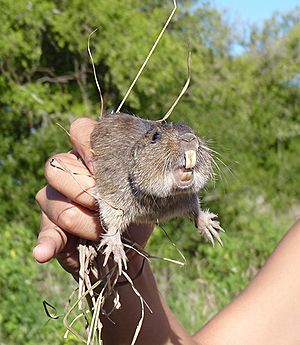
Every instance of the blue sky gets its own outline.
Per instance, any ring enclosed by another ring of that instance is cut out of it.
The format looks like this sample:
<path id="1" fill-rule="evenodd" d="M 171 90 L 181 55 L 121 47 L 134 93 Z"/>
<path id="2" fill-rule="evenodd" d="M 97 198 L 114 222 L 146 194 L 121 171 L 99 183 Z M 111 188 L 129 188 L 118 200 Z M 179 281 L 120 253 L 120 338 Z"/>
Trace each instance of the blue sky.
<path id="1" fill-rule="evenodd" d="M 212 4 L 214 4 L 217 8 L 226 9 L 228 10 L 229 18 L 234 19 L 238 19 L 243 22 L 260 23 L 264 20 L 270 17 L 274 11 L 285 12 L 291 10 L 297 6 L 300 6 L 300 0 L 263 0 L 251 0 L 246 1 L 238 0 L 212 0 Z"/>

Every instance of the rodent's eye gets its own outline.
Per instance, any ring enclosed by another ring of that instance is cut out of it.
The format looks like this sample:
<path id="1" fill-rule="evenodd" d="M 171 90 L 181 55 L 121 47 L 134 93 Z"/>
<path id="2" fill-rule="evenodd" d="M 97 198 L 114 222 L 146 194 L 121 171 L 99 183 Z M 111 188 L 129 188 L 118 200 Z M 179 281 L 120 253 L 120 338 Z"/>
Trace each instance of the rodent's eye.
<path id="1" fill-rule="evenodd" d="M 159 139 L 160 135 L 160 133 L 156 131 L 156 132 L 153 133 L 151 142 L 154 143 Z"/>

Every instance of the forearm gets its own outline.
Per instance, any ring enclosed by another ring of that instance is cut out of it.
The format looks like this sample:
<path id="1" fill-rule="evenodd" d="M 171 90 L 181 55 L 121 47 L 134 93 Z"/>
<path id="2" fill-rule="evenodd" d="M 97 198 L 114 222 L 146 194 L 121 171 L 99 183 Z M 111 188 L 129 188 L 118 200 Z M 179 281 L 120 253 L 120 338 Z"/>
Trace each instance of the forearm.
<path id="1" fill-rule="evenodd" d="M 163 345 L 167 344 L 182 345 L 195 345 L 192 338 L 183 328 L 170 311 L 159 294 L 157 286 L 148 262 L 145 262 L 142 273 L 138 278 L 134 280 L 134 285 L 150 308 L 152 312 L 144 305 L 145 314 L 143 323 L 136 344 L 149 345 Z M 111 317 L 115 324 L 103 317 L 103 340 L 106 345 L 130 344 L 142 313 L 141 304 L 140 300 L 133 290 L 130 284 L 126 284 L 117 288 L 120 295 L 121 308 L 113 312 Z M 129 263 L 129 275 L 134 276 L 141 266 L 143 258 L 139 257 L 138 260 Z"/>
<path id="2" fill-rule="evenodd" d="M 267 344 L 278 345 L 296 345 L 300 344 L 300 332 L 299 328 L 300 320 L 300 220 L 291 229 L 284 238 L 261 270 L 244 292 L 239 295 L 231 304 L 224 309 L 202 329 L 195 335 L 195 339 L 204 345 L 255 345 L 263 345 Z"/>

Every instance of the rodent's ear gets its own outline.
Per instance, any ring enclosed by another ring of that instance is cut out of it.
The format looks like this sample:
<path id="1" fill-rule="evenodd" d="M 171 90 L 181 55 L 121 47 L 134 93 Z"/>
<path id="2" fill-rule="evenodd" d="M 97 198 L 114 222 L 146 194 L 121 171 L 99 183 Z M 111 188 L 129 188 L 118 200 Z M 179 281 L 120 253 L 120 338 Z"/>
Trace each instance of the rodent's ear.
<path id="1" fill-rule="evenodd" d="M 145 137 L 148 143 L 150 140 L 150 143 L 154 144 L 155 143 L 161 138 L 162 132 L 158 126 L 154 126 L 146 132 Z"/>

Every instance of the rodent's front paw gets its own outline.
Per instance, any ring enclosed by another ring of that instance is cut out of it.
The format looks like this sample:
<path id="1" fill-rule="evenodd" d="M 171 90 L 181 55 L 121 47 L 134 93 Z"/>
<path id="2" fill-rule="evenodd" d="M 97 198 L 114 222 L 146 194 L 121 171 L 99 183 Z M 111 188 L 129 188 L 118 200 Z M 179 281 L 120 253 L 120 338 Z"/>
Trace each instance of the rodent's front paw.
<path id="1" fill-rule="evenodd" d="M 107 264 L 110 254 L 113 254 L 114 261 L 117 263 L 120 276 L 122 274 L 123 266 L 126 271 L 127 269 L 127 258 L 125 253 L 123 244 L 121 241 L 119 234 L 115 234 L 117 235 L 107 235 L 103 237 L 100 243 L 99 248 L 106 247 L 103 251 L 104 256 L 104 260 L 103 267 Z"/>
<path id="2" fill-rule="evenodd" d="M 197 222 L 197 227 L 199 230 L 212 244 L 214 247 L 214 239 L 215 239 L 219 242 L 222 247 L 223 243 L 220 237 L 219 233 L 220 231 L 224 232 L 224 231 L 220 225 L 219 221 L 215 220 L 214 219 L 218 216 L 208 211 L 210 210 L 204 210 L 206 211 L 201 211 L 198 217 Z"/>

